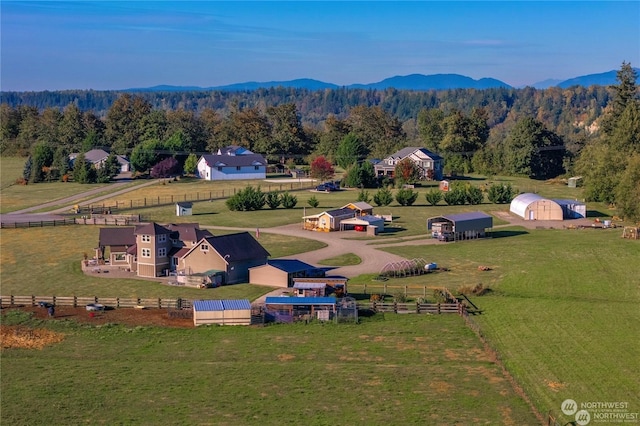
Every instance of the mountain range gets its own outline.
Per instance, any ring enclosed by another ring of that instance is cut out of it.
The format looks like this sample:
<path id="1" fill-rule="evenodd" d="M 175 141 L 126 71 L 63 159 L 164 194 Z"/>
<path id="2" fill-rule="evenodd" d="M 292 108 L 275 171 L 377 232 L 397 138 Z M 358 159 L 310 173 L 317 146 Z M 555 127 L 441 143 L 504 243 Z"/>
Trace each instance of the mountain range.
<path id="1" fill-rule="evenodd" d="M 249 91 L 264 88 L 278 87 L 295 88 L 311 90 L 336 89 L 341 87 L 356 89 L 373 89 L 382 90 L 390 88 L 401 90 L 416 90 L 420 91 L 429 90 L 468 89 L 513 88 L 508 84 L 494 78 L 483 78 L 478 80 L 458 74 L 436 74 L 432 75 L 412 74 L 411 75 L 390 77 L 379 82 L 364 84 L 354 84 L 343 86 L 312 79 L 297 79 L 285 81 L 253 82 L 236 83 L 229 85 L 208 87 L 160 85 L 146 88 L 135 88 L 123 90 L 129 92 L 148 92 L 203 91 Z M 548 79 L 529 86 L 539 89 L 544 89 L 555 86 L 565 88 L 578 85 L 587 87 L 593 85 L 599 85 L 604 86 L 617 84 L 616 78 L 617 74 L 616 69 L 607 72 L 580 76 L 565 80 Z M 635 72 L 640 74 L 640 68 L 634 68 Z"/>

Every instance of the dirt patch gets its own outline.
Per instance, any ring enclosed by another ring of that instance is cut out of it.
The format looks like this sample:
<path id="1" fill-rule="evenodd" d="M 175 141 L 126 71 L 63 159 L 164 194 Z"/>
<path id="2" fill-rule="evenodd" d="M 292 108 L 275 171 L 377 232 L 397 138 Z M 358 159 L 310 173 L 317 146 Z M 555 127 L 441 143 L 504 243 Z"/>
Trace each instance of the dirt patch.
<path id="1" fill-rule="evenodd" d="M 289 354 L 279 354 L 278 357 L 279 361 L 285 362 L 288 361 L 295 359 L 295 355 Z"/>
<path id="2" fill-rule="evenodd" d="M 430 387 L 438 393 L 441 394 L 448 394 L 454 387 L 454 385 L 444 381 L 435 381 L 430 384 Z"/>
<path id="3" fill-rule="evenodd" d="M 552 390 L 556 392 L 565 388 L 566 386 L 566 384 L 558 382 L 551 381 L 547 381 L 547 386 Z"/>
<path id="4" fill-rule="evenodd" d="M 78 307 L 56 306 L 54 317 L 49 317 L 47 309 L 39 307 L 20 307 L 2 308 L 3 314 L 10 309 L 18 309 L 23 311 L 32 313 L 35 318 L 43 319 L 52 321 L 67 320 L 72 320 L 77 322 L 98 325 L 110 323 L 121 324 L 129 326 L 158 326 L 169 327 L 190 328 L 194 327 L 193 320 L 188 318 L 169 318 L 169 310 L 165 309 L 145 309 L 123 308 L 108 310 L 101 312 L 89 312 L 83 307 Z"/>
<path id="5" fill-rule="evenodd" d="M 47 329 L 35 329 L 17 326 L 8 326 L 0 325 L 0 340 L 2 349 L 14 348 L 41 349 L 46 346 L 60 342 L 64 339 L 64 335 Z"/>

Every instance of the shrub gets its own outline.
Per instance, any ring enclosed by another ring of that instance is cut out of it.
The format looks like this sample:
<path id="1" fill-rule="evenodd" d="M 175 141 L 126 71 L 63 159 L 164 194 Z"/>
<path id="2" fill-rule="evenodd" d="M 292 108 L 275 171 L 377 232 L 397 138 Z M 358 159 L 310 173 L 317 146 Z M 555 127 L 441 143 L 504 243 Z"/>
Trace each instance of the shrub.
<path id="1" fill-rule="evenodd" d="M 400 189 L 397 193 L 395 197 L 396 201 L 402 206 L 410 206 L 414 204 L 418 197 L 418 193 L 412 190 L 413 189 Z"/>
<path id="2" fill-rule="evenodd" d="M 393 296 L 393 301 L 396 303 L 406 303 L 408 298 L 407 297 L 402 291 L 397 291 Z"/>
<path id="3" fill-rule="evenodd" d="M 283 193 L 281 198 L 283 207 L 286 209 L 291 209 L 295 207 L 297 203 L 297 197 L 288 193 L 289 192 L 284 192 L 286 193 Z"/>
<path id="4" fill-rule="evenodd" d="M 271 209 L 276 209 L 282 202 L 282 197 L 275 191 L 271 191 L 266 194 L 266 203 L 269 207 Z"/>
<path id="5" fill-rule="evenodd" d="M 370 193 L 367 191 L 363 189 L 364 190 L 359 191 L 357 199 L 358 202 L 366 202 L 368 203 L 371 199 Z"/>
<path id="6" fill-rule="evenodd" d="M 493 203 L 498 204 L 502 204 L 509 203 L 514 199 L 515 191 L 510 184 L 505 185 L 498 183 L 490 186 L 487 192 L 487 196 L 489 200 Z"/>
<path id="7" fill-rule="evenodd" d="M 443 196 L 441 191 L 437 189 L 431 189 L 430 191 L 425 194 L 426 201 L 431 205 L 434 206 L 438 204 L 442 199 Z"/>
<path id="8" fill-rule="evenodd" d="M 314 208 L 318 207 L 319 203 L 319 201 L 314 194 L 313 196 L 308 199 L 307 203 L 313 208 Z"/>
<path id="9" fill-rule="evenodd" d="M 464 205 L 467 199 L 467 192 L 464 186 L 459 182 L 454 182 L 450 187 L 449 191 L 444 193 L 443 200 L 449 205 Z"/>
<path id="10" fill-rule="evenodd" d="M 390 204 L 393 200 L 393 196 L 391 192 L 388 188 L 383 188 L 379 190 L 378 190 L 376 194 L 373 196 L 373 200 L 376 204 L 378 206 L 386 206 Z"/>
<path id="11" fill-rule="evenodd" d="M 466 199 L 468 203 L 472 205 L 476 205 L 481 204 L 484 199 L 484 195 L 481 189 L 477 187 L 473 186 L 469 186 L 466 191 Z"/>
<path id="12" fill-rule="evenodd" d="M 166 178 L 181 174 L 182 170 L 179 162 L 173 157 L 168 157 L 154 165 L 151 170 L 151 178 Z"/>
<path id="13" fill-rule="evenodd" d="M 265 195 L 260 188 L 255 188 L 248 186 L 243 190 L 241 190 L 231 197 L 227 199 L 226 204 L 229 209 L 233 211 L 253 211 L 262 209 L 266 202 Z"/>

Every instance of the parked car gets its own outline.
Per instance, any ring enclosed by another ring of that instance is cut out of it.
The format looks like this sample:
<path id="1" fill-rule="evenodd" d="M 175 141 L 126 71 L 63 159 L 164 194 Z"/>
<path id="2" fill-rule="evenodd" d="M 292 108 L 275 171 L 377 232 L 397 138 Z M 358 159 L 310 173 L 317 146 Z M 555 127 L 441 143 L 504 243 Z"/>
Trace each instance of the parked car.
<path id="1" fill-rule="evenodd" d="M 444 232 L 438 234 L 438 241 L 448 242 L 449 241 L 454 241 L 454 234 L 450 232 Z"/>
<path id="2" fill-rule="evenodd" d="M 333 182 L 326 182 L 316 187 L 316 191 L 330 192 L 339 190 L 339 185 L 337 185 Z"/>

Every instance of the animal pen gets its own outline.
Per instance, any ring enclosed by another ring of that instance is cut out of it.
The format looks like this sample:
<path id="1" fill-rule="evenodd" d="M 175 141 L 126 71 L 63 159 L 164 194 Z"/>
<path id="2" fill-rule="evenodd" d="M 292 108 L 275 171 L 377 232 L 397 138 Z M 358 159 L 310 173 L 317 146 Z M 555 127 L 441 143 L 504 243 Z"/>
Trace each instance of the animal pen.
<path id="1" fill-rule="evenodd" d="M 276 297 L 266 297 L 264 308 L 263 307 L 266 322 L 287 323 L 302 321 L 308 322 L 312 320 L 340 322 L 357 322 L 358 316 L 358 311 L 355 299 L 348 297 L 337 299 L 333 297 Z"/>

